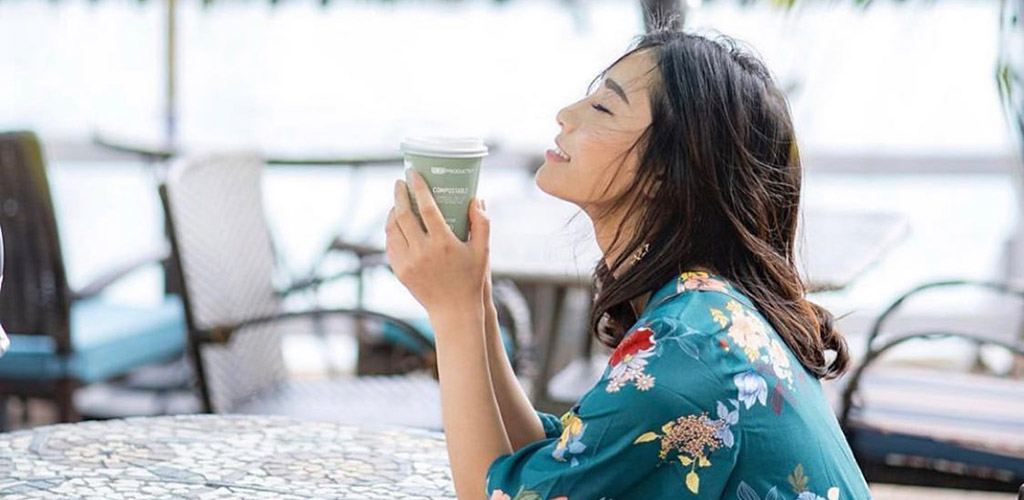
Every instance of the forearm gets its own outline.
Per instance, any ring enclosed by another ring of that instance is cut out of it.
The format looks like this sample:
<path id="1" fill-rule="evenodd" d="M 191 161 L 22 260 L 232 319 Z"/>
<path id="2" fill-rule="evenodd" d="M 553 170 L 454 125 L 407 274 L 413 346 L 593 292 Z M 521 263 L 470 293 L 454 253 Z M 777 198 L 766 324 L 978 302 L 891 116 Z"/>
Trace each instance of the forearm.
<path id="1" fill-rule="evenodd" d="M 544 429 L 526 393 L 523 389 L 509 361 L 499 329 L 496 311 L 492 302 L 488 300 L 485 309 L 485 321 L 487 357 L 492 384 L 506 433 L 513 449 L 517 450 L 526 445 L 544 438 Z"/>
<path id="2" fill-rule="evenodd" d="M 435 332 L 442 403 L 442 418 L 455 488 L 459 500 L 484 499 L 486 495 L 486 473 L 491 463 L 497 458 L 512 451 L 504 429 L 489 374 L 486 353 L 483 308 L 448 314 L 431 315 L 431 323 Z"/>

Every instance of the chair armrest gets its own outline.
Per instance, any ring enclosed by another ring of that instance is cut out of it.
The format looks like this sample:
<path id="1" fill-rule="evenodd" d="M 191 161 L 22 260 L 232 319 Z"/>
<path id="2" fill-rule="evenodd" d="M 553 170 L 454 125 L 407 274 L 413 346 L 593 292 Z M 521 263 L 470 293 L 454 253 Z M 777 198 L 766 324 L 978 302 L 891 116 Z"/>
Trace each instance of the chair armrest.
<path id="1" fill-rule="evenodd" d="M 999 282 L 968 280 L 947 280 L 927 283 L 917 286 L 902 294 L 889 305 L 877 318 L 870 329 L 866 344 L 869 353 L 872 352 L 872 345 L 880 333 L 884 323 L 907 299 L 924 291 L 938 288 L 959 287 L 965 286 L 988 289 L 1008 295 L 1013 295 L 1024 299 L 1024 289 L 1018 285 L 1005 282 Z"/>
<path id="2" fill-rule="evenodd" d="M 285 296 L 296 292 L 318 287 L 324 284 L 348 277 L 361 277 L 362 273 L 368 268 L 384 266 L 390 268 L 387 262 L 384 254 L 375 254 L 365 256 L 360 260 L 360 264 L 354 269 L 350 269 L 331 274 L 321 275 L 315 274 L 295 281 L 287 287 L 276 291 L 279 296 Z"/>
<path id="3" fill-rule="evenodd" d="M 132 273 L 146 266 L 164 262 L 169 256 L 169 249 L 165 244 L 158 248 L 149 251 L 105 272 L 77 291 L 72 292 L 72 300 L 81 300 L 95 297 L 111 285 Z"/>
<path id="4" fill-rule="evenodd" d="M 382 313 L 365 309 L 347 308 L 332 308 L 328 309 L 315 309 L 283 312 L 266 316 L 248 319 L 235 324 L 218 326 L 194 333 L 198 342 L 215 343 L 226 343 L 239 330 L 247 327 L 277 322 L 284 320 L 304 317 L 345 316 L 360 318 L 371 318 L 390 322 L 409 335 L 423 347 L 422 355 L 427 367 L 436 372 L 436 356 L 433 343 L 415 327 L 402 319 Z"/>
<path id="5" fill-rule="evenodd" d="M 296 292 L 318 287 L 325 283 L 332 282 L 345 277 L 357 277 L 362 273 L 362 268 L 356 268 L 343 271 L 327 275 L 316 275 L 298 279 L 285 288 L 276 290 L 275 293 L 279 296 L 286 296 Z"/>
<path id="6" fill-rule="evenodd" d="M 876 349 L 870 350 L 863 361 L 853 372 L 842 393 L 839 421 L 841 427 L 845 432 L 849 423 L 849 415 L 852 408 L 853 397 L 857 390 L 863 373 L 867 368 L 878 360 L 881 355 L 892 348 L 911 340 L 932 340 L 950 338 L 958 338 L 968 340 L 979 345 L 988 344 L 995 345 L 1005 348 L 1018 355 L 1024 357 L 1024 344 L 1000 340 L 967 333 L 953 332 L 924 332 L 904 335 L 885 343 Z"/>
<path id="7" fill-rule="evenodd" d="M 337 251 L 348 252 L 352 252 L 361 259 L 366 256 L 386 253 L 383 249 L 372 245 L 352 242 L 344 240 L 337 236 L 328 247 L 327 251 L 330 252 Z"/>
<path id="8" fill-rule="evenodd" d="M 372 267 L 388 266 L 385 251 L 377 247 L 365 244 L 348 242 L 336 237 L 328 246 L 322 254 L 318 262 L 322 262 L 327 255 L 333 252 L 352 252 L 360 262 L 355 268 L 331 274 L 320 275 L 317 270 L 321 264 L 315 265 L 313 273 L 309 276 L 297 280 L 287 287 L 277 292 L 281 297 L 295 292 L 318 287 L 323 284 L 347 277 L 361 277 L 363 271 Z"/>

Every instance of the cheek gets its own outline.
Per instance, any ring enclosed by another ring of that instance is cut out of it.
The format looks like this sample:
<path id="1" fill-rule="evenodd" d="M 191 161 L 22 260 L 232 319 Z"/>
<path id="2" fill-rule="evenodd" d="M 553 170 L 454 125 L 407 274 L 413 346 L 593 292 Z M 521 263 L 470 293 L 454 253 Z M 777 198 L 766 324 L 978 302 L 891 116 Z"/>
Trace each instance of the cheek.
<path id="1" fill-rule="evenodd" d="M 609 201 L 619 196 L 632 179 L 637 161 L 636 151 L 627 152 L 637 138 L 625 134 L 603 131 L 590 134 L 580 138 L 578 150 L 580 155 L 573 159 L 580 172 L 580 182 L 588 191 L 588 199 L 597 202 Z"/>
<path id="2" fill-rule="evenodd" d="M 632 179 L 636 163 L 636 153 L 632 152 L 623 160 L 623 155 L 636 140 L 636 136 L 619 131 L 604 129 L 581 129 L 574 132 L 573 141 L 574 148 L 572 160 L 567 164 L 545 162 L 538 171 L 534 180 L 540 189 L 548 194 L 564 200 L 579 204 L 585 203 L 598 204 L 605 203 L 619 196 Z"/>

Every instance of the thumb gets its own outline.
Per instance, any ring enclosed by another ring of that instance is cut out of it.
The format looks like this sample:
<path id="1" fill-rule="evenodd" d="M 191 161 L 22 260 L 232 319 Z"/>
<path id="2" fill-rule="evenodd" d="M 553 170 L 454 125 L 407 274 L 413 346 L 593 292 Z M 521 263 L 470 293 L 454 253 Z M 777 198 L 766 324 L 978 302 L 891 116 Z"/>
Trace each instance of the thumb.
<path id="1" fill-rule="evenodd" d="M 485 212 L 481 200 L 474 198 L 470 208 L 470 243 L 479 249 L 487 249 L 489 241 L 490 225 L 490 221 Z"/>

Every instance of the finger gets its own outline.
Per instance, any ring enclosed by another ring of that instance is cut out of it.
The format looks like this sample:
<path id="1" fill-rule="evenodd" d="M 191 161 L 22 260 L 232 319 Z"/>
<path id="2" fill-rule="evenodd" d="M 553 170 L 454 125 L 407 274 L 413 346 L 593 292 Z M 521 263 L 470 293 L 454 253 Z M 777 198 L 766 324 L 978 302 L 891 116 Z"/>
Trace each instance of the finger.
<path id="1" fill-rule="evenodd" d="M 402 250 L 409 248 L 409 243 L 402 229 L 397 222 L 394 207 L 388 212 L 388 216 L 385 225 L 385 232 L 387 236 L 387 246 Z"/>
<path id="2" fill-rule="evenodd" d="M 395 205 L 394 206 L 394 216 L 398 225 L 405 236 L 408 247 L 416 247 L 426 236 L 426 231 L 412 210 L 407 189 L 404 182 L 400 180 L 396 180 L 394 188 Z"/>
<path id="3" fill-rule="evenodd" d="M 490 227 L 490 221 L 486 214 L 479 199 L 474 198 L 469 208 L 470 230 L 470 244 L 485 254 L 489 249 Z"/>
<path id="4" fill-rule="evenodd" d="M 427 183 L 420 173 L 414 170 L 410 170 L 410 186 L 416 199 L 418 209 L 425 225 L 429 233 L 442 235 L 451 232 L 441 212 L 431 194 L 430 189 Z"/>

